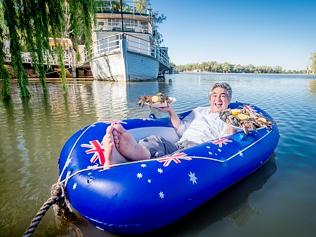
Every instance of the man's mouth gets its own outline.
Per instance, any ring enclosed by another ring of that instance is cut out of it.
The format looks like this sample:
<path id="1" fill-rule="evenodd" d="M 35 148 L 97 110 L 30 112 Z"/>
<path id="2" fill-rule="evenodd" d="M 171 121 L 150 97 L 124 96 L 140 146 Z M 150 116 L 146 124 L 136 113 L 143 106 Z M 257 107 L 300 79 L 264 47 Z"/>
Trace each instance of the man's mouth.
<path id="1" fill-rule="evenodd" d="M 215 105 L 217 108 L 221 108 L 222 107 L 222 103 L 215 103 Z"/>

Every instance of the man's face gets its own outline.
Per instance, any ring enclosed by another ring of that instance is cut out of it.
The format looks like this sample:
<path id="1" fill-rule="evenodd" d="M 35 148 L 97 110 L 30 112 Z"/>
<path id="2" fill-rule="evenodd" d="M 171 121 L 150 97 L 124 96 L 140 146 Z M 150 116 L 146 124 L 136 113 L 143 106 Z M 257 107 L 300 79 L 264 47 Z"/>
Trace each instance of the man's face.
<path id="1" fill-rule="evenodd" d="M 211 112 L 220 112 L 227 108 L 230 102 L 230 98 L 229 98 L 225 89 L 220 87 L 216 87 L 211 93 L 209 96 L 209 97 Z"/>

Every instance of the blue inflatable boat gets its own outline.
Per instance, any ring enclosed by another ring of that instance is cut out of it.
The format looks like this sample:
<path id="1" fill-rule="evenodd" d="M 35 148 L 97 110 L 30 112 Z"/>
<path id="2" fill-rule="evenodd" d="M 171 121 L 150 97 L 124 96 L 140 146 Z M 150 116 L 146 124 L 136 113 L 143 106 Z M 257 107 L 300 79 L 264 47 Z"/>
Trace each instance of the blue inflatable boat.
<path id="1" fill-rule="evenodd" d="M 81 129 L 71 136 L 62 149 L 59 161 L 59 167 L 60 181 L 65 184 L 66 197 L 73 208 L 83 217 L 94 224 L 97 228 L 114 233 L 131 234 L 145 233 L 167 225 L 179 219 L 239 180 L 253 172 L 265 163 L 271 156 L 278 142 L 279 136 L 277 125 L 273 123 L 271 128 L 262 128 L 252 131 L 247 135 L 240 131 L 230 136 L 224 137 L 186 149 L 182 150 L 171 155 L 155 159 L 112 165 L 111 169 L 103 169 L 104 159 L 101 143 L 107 127 L 114 121 L 105 121 L 92 124 Z M 178 137 L 168 118 L 156 119 L 147 118 L 118 121 L 138 139 L 153 134 L 160 135 L 171 141 L 177 141 Z M 272 120 L 268 114 L 256 106 L 252 106 L 257 112 Z M 230 104 L 230 108 L 241 108 L 244 104 L 238 102 Z M 189 112 L 179 114 L 182 120 Z"/>

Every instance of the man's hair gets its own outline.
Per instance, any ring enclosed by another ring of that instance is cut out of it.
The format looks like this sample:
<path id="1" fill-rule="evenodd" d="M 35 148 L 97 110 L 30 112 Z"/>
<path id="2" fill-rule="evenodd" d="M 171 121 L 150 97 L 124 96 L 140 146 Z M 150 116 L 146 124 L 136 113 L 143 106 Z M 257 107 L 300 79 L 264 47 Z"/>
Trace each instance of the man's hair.
<path id="1" fill-rule="evenodd" d="M 219 82 L 217 83 L 216 83 L 211 87 L 209 91 L 209 96 L 213 91 L 214 89 L 219 87 L 225 89 L 227 92 L 227 94 L 230 100 L 232 97 L 232 90 L 229 84 L 225 82 Z"/>

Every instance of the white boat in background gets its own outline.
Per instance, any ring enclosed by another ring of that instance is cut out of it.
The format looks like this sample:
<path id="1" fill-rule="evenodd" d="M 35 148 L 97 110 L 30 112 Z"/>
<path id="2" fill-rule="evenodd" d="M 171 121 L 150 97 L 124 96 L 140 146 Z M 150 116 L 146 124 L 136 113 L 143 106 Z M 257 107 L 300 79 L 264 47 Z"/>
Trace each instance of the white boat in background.
<path id="1" fill-rule="evenodd" d="M 89 56 L 91 69 L 94 78 L 98 80 L 128 81 L 151 80 L 157 79 L 158 75 L 167 72 L 171 70 L 168 54 L 168 47 L 159 47 L 159 35 L 155 21 L 155 14 L 153 14 L 148 1 L 140 0 L 135 0 L 131 2 L 125 1 L 102 0 L 97 2 L 97 12 L 96 17 L 97 23 L 93 33 L 93 46 Z"/>

